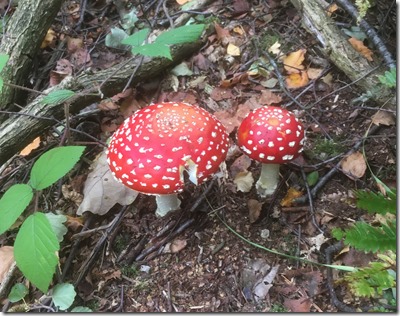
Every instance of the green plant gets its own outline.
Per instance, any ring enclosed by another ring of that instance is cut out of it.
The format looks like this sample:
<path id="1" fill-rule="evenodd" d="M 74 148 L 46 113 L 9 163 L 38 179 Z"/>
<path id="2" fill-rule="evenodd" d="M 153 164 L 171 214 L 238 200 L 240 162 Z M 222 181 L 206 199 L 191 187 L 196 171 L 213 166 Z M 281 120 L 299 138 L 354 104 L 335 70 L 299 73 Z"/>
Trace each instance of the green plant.
<path id="1" fill-rule="evenodd" d="M 35 209 L 33 214 L 26 216 L 17 234 L 14 245 L 14 256 L 17 266 L 26 278 L 40 290 L 45 293 L 47 292 L 59 261 L 57 253 L 60 248 L 60 243 L 67 230 L 63 224 L 66 220 L 65 216 L 42 212 Z M 8 230 L 25 211 L 35 194 L 39 195 L 41 190 L 48 188 L 68 173 L 80 158 L 85 148 L 81 146 L 68 146 L 54 148 L 44 153 L 34 164 L 30 172 L 30 178 L 28 184 L 14 184 L 4 193 L 0 200 L 0 235 Z M 64 311 L 71 305 L 76 294 L 71 284 L 57 284 L 52 290 L 52 298 L 55 305 Z M 23 284 L 15 284 L 9 296 L 13 302 L 21 300 L 28 292 Z"/>
<path id="2" fill-rule="evenodd" d="M 279 303 L 273 303 L 269 311 L 267 312 L 276 313 L 286 313 L 289 311 L 286 308 L 286 307 Z"/>
<path id="3" fill-rule="evenodd" d="M 395 88 L 396 86 L 396 68 L 391 68 L 390 71 L 385 71 L 384 75 L 379 75 L 378 78 L 382 84 L 390 88 Z"/>
<path id="4" fill-rule="evenodd" d="M 376 226 L 363 222 L 356 222 L 354 226 L 343 230 L 338 228 L 332 229 L 332 235 L 339 240 L 343 239 L 345 244 L 349 245 L 359 250 L 376 253 L 379 261 L 370 262 L 368 266 L 359 268 L 356 271 L 346 274 L 343 278 L 352 293 L 356 296 L 361 297 L 378 298 L 382 296 L 385 290 L 392 290 L 396 285 L 395 268 L 396 270 L 396 220 L 394 216 L 396 213 L 396 191 L 390 189 L 377 179 L 385 189 L 387 194 L 386 196 L 380 193 L 369 192 L 362 190 L 356 191 L 357 202 L 357 206 L 361 209 L 365 210 L 369 213 L 374 213 L 384 215 L 387 221 Z"/>

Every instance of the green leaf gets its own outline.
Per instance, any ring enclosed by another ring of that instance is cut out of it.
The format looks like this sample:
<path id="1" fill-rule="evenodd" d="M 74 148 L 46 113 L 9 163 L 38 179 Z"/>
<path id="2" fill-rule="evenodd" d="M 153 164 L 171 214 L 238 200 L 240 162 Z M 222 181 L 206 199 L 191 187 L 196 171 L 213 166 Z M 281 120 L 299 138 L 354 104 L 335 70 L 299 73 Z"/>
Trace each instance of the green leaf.
<path id="1" fill-rule="evenodd" d="M 174 45 L 177 44 L 192 42 L 196 41 L 200 36 L 204 29 L 205 25 L 203 24 L 198 24 L 196 25 L 189 25 L 183 26 L 173 29 L 167 31 L 162 33 L 156 38 L 155 43 L 160 44 Z"/>
<path id="2" fill-rule="evenodd" d="M 4 194 L 0 200 L 0 234 L 4 233 L 7 230 L 11 227 L 26 208 L 29 204 L 32 199 L 33 195 L 32 188 L 28 185 L 24 184 L 15 184 L 10 187 Z"/>
<path id="3" fill-rule="evenodd" d="M 5 54 L 0 54 L 0 70 L 1 72 L 7 63 L 9 59 L 9 55 Z"/>
<path id="4" fill-rule="evenodd" d="M 307 182 L 310 187 L 314 186 L 317 182 L 319 178 L 319 174 L 318 171 L 314 171 L 310 173 L 307 176 Z"/>
<path id="5" fill-rule="evenodd" d="M 176 76 L 189 76 L 193 75 L 193 73 L 189 67 L 188 67 L 187 63 L 183 62 L 175 66 L 171 71 L 171 73 Z"/>
<path id="6" fill-rule="evenodd" d="M 361 41 L 363 41 L 367 38 L 366 34 L 362 31 L 360 27 L 356 26 L 353 26 L 349 29 L 343 28 L 342 31 L 347 35 L 350 37 L 353 37 Z"/>
<path id="7" fill-rule="evenodd" d="M 129 12 L 130 13 L 125 14 L 121 20 L 121 25 L 124 29 L 130 33 L 130 30 L 134 28 L 135 24 L 138 20 L 136 9 L 134 9 Z"/>
<path id="8" fill-rule="evenodd" d="M 127 37 L 120 42 L 123 44 L 129 45 L 133 47 L 134 47 L 142 45 L 143 43 L 146 39 L 150 30 L 151 29 L 145 28 L 135 33 L 128 37 Z"/>
<path id="9" fill-rule="evenodd" d="M 54 304 L 62 310 L 66 310 L 67 309 L 71 306 L 74 301 L 76 294 L 75 290 L 73 285 L 68 283 L 60 283 L 62 284 L 57 284 L 53 289 L 52 293 L 52 297 Z"/>
<path id="10" fill-rule="evenodd" d="M 13 303 L 17 302 L 22 299 L 27 295 L 28 291 L 28 290 L 25 285 L 21 283 L 16 283 L 11 289 L 8 299 Z"/>
<path id="11" fill-rule="evenodd" d="M 37 287 L 44 293 L 46 293 L 55 271 L 58 262 L 58 258 L 55 252 L 59 251 L 59 244 L 56 235 L 55 235 L 47 218 L 43 213 L 37 212 L 26 219 L 20 228 L 15 240 L 14 247 L 14 255 L 16 263 L 18 267 L 27 279 Z"/>
<path id="12" fill-rule="evenodd" d="M 133 47 L 131 50 L 133 54 L 140 54 L 145 56 L 156 57 L 165 57 L 171 60 L 172 60 L 172 55 L 171 57 L 170 48 L 166 45 L 162 45 L 153 43 L 151 44 L 146 44 L 141 46 Z"/>
<path id="13" fill-rule="evenodd" d="M 70 171 L 80 158 L 85 148 L 84 146 L 66 146 L 64 147 L 58 147 L 50 150 L 45 153 L 36 161 L 31 170 L 30 184 L 34 189 L 39 190 L 45 189 L 57 181 Z"/>
<path id="14" fill-rule="evenodd" d="M 58 215 L 51 213 L 46 213 L 45 215 L 49 221 L 51 226 L 53 230 L 56 235 L 59 242 L 62 242 L 64 236 L 67 232 L 68 230 L 64 224 L 67 220 L 67 217 L 63 215 Z"/>
<path id="15" fill-rule="evenodd" d="M 125 49 L 129 48 L 127 46 L 122 44 L 123 40 L 128 37 L 128 34 L 123 30 L 119 28 L 113 27 L 110 32 L 110 33 L 106 35 L 105 41 L 105 45 L 109 47 L 120 49 Z"/>
<path id="16" fill-rule="evenodd" d="M 41 100 L 41 103 L 46 105 L 53 104 L 51 105 L 63 103 L 64 102 L 71 98 L 71 97 L 75 95 L 75 92 L 70 90 L 64 89 L 60 90 L 57 90 L 50 93 Z"/>
<path id="17" fill-rule="evenodd" d="M 76 306 L 78 307 L 74 307 L 70 312 L 93 312 L 90 308 L 81 306 Z"/>
<path id="18" fill-rule="evenodd" d="M 357 199 L 357 207 L 364 210 L 368 211 L 370 213 L 375 213 L 384 214 L 388 213 L 395 214 L 397 209 L 396 199 L 392 199 L 386 197 L 380 193 L 376 193 L 363 190 L 359 190 L 355 192 Z"/>
<path id="19" fill-rule="evenodd" d="M 392 88 L 396 87 L 396 68 L 391 68 L 390 71 L 385 71 L 385 74 L 383 75 L 378 76 L 380 82 L 388 87 Z"/>

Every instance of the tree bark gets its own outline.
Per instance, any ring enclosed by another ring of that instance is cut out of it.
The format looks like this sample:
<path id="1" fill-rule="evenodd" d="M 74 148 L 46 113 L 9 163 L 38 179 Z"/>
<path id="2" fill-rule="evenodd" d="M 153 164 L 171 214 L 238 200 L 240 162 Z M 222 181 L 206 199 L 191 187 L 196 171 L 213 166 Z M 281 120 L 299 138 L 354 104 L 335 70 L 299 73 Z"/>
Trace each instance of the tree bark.
<path id="1" fill-rule="evenodd" d="M 62 0 L 20 0 L 16 10 L 8 22 L 0 47 L 0 52 L 10 56 L 8 63 L 0 74 L 4 82 L 24 86 L 31 70 L 34 57 L 40 48 L 41 43 L 55 17 L 61 8 Z M 27 95 L 20 90 L 4 85 L 0 95 L 0 110 L 4 110 L 10 108 L 14 101 L 20 103 L 22 98 Z"/>
<path id="2" fill-rule="evenodd" d="M 380 104 L 387 102 L 386 106 L 393 109 L 396 109 L 396 97 L 394 92 L 380 83 L 378 76 L 383 74 L 387 70 L 384 66 L 371 63 L 353 48 L 331 18 L 327 14 L 319 0 L 290 0 L 301 14 L 304 28 L 316 37 L 320 43 L 323 52 L 350 80 L 354 82 L 365 92 L 372 92 L 375 100 Z"/>
<path id="3" fill-rule="evenodd" d="M 64 119 L 64 107 L 60 104 L 43 105 L 41 102 L 44 96 L 39 96 L 34 101 L 29 104 L 20 112 L 16 113 L 0 125 L 0 166 L 40 135 L 47 129 L 56 122 L 48 119 L 54 118 L 60 120 Z M 78 112 L 87 106 L 95 102 L 99 102 L 104 97 L 110 97 L 122 91 L 122 90 L 128 82 L 134 70 L 143 58 L 137 57 L 128 62 L 123 62 L 105 70 L 92 74 L 83 73 L 75 78 L 70 77 L 63 80 L 58 86 L 50 88 L 46 92 L 62 89 L 69 89 L 79 93 L 73 100 L 70 105 L 70 113 L 73 114 Z M 172 49 L 173 60 L 162 58 L 145 58 L 143 62 L 139 67 L 132 81 L 131 85 L 139 83 L 155 77 L 159 75 L 169 67 L 174 65 L 188 57 L 201 48 L 204 43 L 200 40 L 194 43 L 183 44 Z M 103 96 L 98 93 L 95 96 L 93 93 L 98 91 L 102 83 L 101 92 Z"/>

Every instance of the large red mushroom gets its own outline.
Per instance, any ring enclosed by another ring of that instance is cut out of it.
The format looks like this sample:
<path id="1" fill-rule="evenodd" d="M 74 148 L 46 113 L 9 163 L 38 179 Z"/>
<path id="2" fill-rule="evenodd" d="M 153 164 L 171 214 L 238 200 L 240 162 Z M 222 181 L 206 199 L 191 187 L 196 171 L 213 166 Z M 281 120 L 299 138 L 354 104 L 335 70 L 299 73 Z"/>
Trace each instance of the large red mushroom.
<path id="1" fill-rule="evenodd" d="M 249 113 L 244 119 L 238 129 L 237 136 L 239 148 L 251 158 L 262 163 L 262 168 L 260 177 L 256 184 L 258 194 L 262 197 L 266 197 L 273 194 L 277 186 L 279 178 L 279 170 L 280 164 L 286 163 L 299 156 L 303 149 L 304 138 L 304 129 L 301 123 L 293 113 L 279 107 L 271 106 L 263 106 Z"/>
<path id="2" fill-rule="evenodd" d="M 122 124 L 113 135 L 108 148 L 108 163 L 113 174 L 118 181 L 134 190 L 147 194 L 156 195 L 158 216 L 164 216 L 170 211 L 178 209 L 181 203 L 176 194 L 183 190 L 184 184 L 184 172 L 186 171 L 191 182 L 197 185 L 212 177 L 219 169 L 220 164 L 225 160 L 229 145 L 228 135 L 223 125 L 211 114 L 198 106 L 180 102 L 164 102 L 166 103 L 153 104 L 137 111 Z"/>

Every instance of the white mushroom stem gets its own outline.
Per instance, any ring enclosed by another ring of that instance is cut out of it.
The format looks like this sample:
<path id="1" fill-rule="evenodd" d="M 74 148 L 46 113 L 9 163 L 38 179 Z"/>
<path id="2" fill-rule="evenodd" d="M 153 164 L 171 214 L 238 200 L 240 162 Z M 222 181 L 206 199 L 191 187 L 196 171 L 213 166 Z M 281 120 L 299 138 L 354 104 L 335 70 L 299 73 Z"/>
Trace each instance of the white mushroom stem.
<path id="1" fill-rule="evenodd" d="M 279 179 L 279 170 L 280 164 L 262 164 L 261 174 L 259 179 L 256 184 L 256 188 L 260 197 L 264 198 L 273 194 L 275 191 L 277 187 Z"/>
<path id="2" fill-rule="evenodd" d="M 167 195 L 156 195 L 156 201 L 157 205 L 156 216 L 161 217 L 167 215 L 170 211 L 174 211 L 180 208 L 181 201 L 178 199 L 177 194 L 169 194 Z"/>

